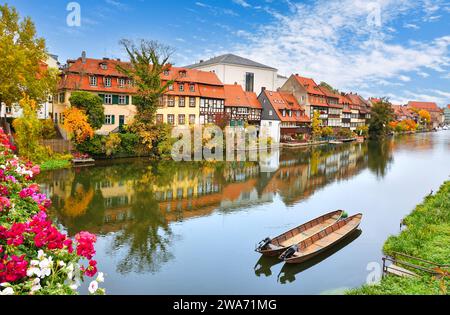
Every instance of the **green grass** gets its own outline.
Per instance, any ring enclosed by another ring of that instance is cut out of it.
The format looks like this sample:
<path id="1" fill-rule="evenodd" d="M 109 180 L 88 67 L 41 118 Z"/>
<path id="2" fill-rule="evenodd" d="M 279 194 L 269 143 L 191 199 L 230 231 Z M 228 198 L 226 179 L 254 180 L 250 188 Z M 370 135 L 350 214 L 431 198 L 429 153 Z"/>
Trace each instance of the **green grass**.
<path id="1" fill-rule="evenodd" d="M 389 237 L 385 244 L 383 249 L 384 253 L 389 255 L 394 252 L 398 252 L 414 256 L 440 264 L 450 264 L 450 180 L 444 183 L 439 192 L 434 195 L 426 197 L 423 203 L 420 205 L 404 220 L 408 228 L 396 236 Z M 346 292 L 347 294 L 356 295 L 364 294 L 367 295 L 384 295 L 417 294 L 429 295 L 440 294 L 449 294 L 450 282 L 448 276 L 445 280 L 440 281 L 425 273 L 416 278 L 403 278 L 391 275 L 384 277 L 379 285 L 366 286 Z M 416 260 L 412 263 L 419 264 Z"/>
<path id="2" fill-rule="evenodd" d="M 41 171 L 57 170 L 58 169 L 70 168 L 71 166 L 71 162 L 70 160 L 54 159 L 50 159 L 40 164 Z"/>

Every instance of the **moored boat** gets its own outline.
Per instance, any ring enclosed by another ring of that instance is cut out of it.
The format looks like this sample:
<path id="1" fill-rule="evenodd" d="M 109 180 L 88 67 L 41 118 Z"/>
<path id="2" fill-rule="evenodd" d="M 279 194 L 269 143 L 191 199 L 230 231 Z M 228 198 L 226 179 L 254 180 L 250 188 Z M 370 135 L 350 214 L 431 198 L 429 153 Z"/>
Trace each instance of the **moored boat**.
<path id="1" fill-rule="evenodd" d="M 287 263 L 301 263 L 323 252 L 344 239 L 358 228 L 362 219 L 362 214 L 358 214 L 351 217 L 339 221 L 333 224 L 313 235 L 292 246 L 281 254 L 279 258 Z"/>
<path id="2" fill-rule="evenodd" d="M 305 239 L 306 239 L 339 221 L 345 212 L 341 210 L 336 210 L 338 211 L 331 212 L 315 219 L 301 225 L 278 236 L 272 239 L 268 238 L 260 242 L 255 250 L 260 253 L 267 256 L 278 256 L 291 246 L 297 244 Z"/>

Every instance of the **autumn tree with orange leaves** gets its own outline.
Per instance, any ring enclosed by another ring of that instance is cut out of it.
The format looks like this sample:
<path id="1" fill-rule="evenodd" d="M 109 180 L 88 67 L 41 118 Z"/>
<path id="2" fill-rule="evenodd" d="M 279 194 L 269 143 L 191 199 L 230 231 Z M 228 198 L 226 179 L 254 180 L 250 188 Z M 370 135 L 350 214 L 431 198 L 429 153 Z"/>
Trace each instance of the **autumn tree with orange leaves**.
<path id="1" fill-rule="evenodd" d="M 63 128 L 74 138 L 75 142 L 79 144 L 83 142 L 87 139 L 93 137 L 94 131 L 88 122 L 88 118 L 84 111 L 74 107 L 70 107 L 64 111 L 64 119 Z"/>

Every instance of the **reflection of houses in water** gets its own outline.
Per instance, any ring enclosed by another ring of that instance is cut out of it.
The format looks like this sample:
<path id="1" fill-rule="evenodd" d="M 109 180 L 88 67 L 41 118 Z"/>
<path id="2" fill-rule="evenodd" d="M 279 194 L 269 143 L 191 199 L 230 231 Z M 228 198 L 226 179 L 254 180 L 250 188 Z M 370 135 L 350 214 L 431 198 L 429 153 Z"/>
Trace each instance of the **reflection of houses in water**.
<path id="1" fill-rule="evenodd" d="M 278 169 L 280 165 L 280 151 L 279 149 L 275 149 L 268 153 L 264 153 L 260 154 L 260 169 L 261 173 L 272 173 L 278 170 Z"/>
<path id="2" fill-rule="evenodd" d="M 275 194 L 279 194 L 286 204 L 293 204 L 312 195 L 315 191 L 333 181 L 353 176 L 367 166 L 367 146 L 362 144 L 348 146 L 301 150 L 273 151 L 264 164 L 245 162 L 241 162 L 208 166 L 175 166 L 170 173 L 165 171 L 158 175 L 136 172 L 137 178 L 131 176 L 127 179 L 119 180 L 121 172 L 117 171 L 115 175 L 110 173 L 110 168 L 100 169 L 102 176 L 78 175 L 72 170 L 65 171 L 59 176 L 53 176 L 53 184 L 46 186 L 64 223 L 77 217 L 73 215 L 69 218 L 63 209 L 80 184 L 85 191 L 95 190 L 94 200 L 90 206 L 90 213 L 80 211 L 79 216 L 84 216 L 82 221 L 91 222 L 102 220 L 104 226 L 92 227 L 102 233 L 120 230 L 124 223 L 137 220 L 132 209 L 143 197 L 147 200 L 140 207 L 145 211 L 155 211 L 161 214 L 166 223 L 209 215 L 215 211 L 225 212 L 249 207 L 260 204 L 272 202 Z M 148 188 L 141 184 L 144 177 L 150 178 Z M 264 173 L 261 168 L 271 172 Z M 139 188 L 139 197 L 135 190 Z M 74 225 L 77 221 L 71 221 Z"/>

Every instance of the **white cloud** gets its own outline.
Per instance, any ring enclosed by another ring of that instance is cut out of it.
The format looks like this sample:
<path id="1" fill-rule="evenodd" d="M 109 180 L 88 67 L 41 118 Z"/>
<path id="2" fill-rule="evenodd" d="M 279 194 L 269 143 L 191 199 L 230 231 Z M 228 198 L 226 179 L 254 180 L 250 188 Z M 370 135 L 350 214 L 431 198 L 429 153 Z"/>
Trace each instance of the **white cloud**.
<path id="1" fill-rule="evenodd" d="M 366 1 L 360 0 L 328 1 L 320 0 L 312 4 L 290 4 L 296 8 L 292 13 L 281 13 L 267 8 L 275 21 L 271 24 L 263 26 L 249 37 L 247 41 L 234 47 L 233 52 L 256 61 L 276 67 L 284 74 L 298 73 L 314 78 L 318 81 L 325 81 L 340 89 L 347 90 L 367 89 L 382 81 L 387 84 L 398 79 L 405 83 L 412 80 L 407 74 L 422 72 L 427 69 L 443 72 L 450 66 L 450 34 L 424 42 L 412 41 L 406 44 L 396 44 L 391 40 L 393 35 L 389 31 L 390 23 L 414 10 L 423 9 L 422 4 L 412 0 L 381 0 L 371 2 L 379 5 L 378 10 L 376 5 L 368 6 Z M 372 23 L 368 17 L 381 11 L 380 24 Z M 428 12 L 435 12 L 433 8 L 428 8 Z"/>
<path id="2" fill-rule="evenodd" d="M 405 25 L 404 23 L 404 27 L 409 29 L 413 29 L 417 30 L 421 28 L 415 24 L 410 23 L 406 23 Z"/>
<path id="3" fill-rule="evenodd" d="M 239 5 L 245 8 L 248 8 L 252 6 L 247 2 L 244 0 L 233 0 L 234 3 Z"/>

